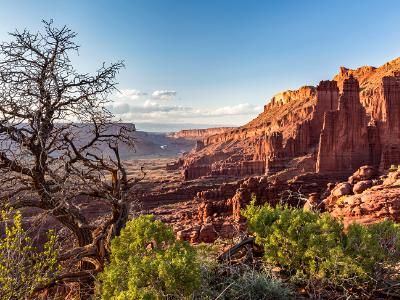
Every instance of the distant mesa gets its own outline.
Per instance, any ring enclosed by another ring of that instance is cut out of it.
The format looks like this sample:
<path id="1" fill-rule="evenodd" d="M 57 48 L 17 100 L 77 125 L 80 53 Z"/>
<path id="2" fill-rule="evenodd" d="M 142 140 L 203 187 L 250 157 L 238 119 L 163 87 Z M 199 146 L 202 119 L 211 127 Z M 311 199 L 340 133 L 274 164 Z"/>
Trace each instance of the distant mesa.
<path id="1" fill-rule="evenodd" d="M 117 133 L 122 126 L 128 129 L 134 140 L 134 146 L 133 148 L 127 145 L 121 144 L 120 147 L 120 152 L 121 158 L 125 160 L 146 158 L 163 157 L 174 157 L 181 156 L 183 153 L 188 152 L 194 148 L 196 144 L 196 140 L 183 138 L 178 140 L 170 136 L 166 133 L 162 133 L 138 131 L 134 123 L 114 123 L 109 125 L 107 131 L 110 132 Z M 78 139 L 89 139 L 91 132 L 90 125 L 77 126 L 77 133 Z M 97 151 L 103 155 L 110 155 L 111 151 L 106 144 L 102 145 L 100 144 L 96 146 Z"/>
<path id="2" fill-rule="evenodd" d="M 237 127 L 214 127 L 216 128 L 198 129 L 191 129 L 181 130 L 177 132 L 170 133 L 169 136 L 173 138 L 179 138 L 196 139 L 200 139 L 208 137 L 217 134 L 222 134 L 228 131 L 235 129 Z"/>

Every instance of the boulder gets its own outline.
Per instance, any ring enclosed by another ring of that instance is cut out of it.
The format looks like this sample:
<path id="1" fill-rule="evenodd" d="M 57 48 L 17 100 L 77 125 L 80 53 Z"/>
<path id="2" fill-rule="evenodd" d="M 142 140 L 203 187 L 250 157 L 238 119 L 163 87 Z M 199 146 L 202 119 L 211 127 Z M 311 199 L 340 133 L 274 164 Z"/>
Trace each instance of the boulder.
<path id="1" fill-rule="evenodd" d="M 207 223 L 202 226 L 199 233 L 198 240 L 200 242 L 210 243 L 214 242 L 217 238 L 218 236 L 214 226 L 212 223 Z"/>
<path id="2" fill-rule="evenodd" d="M 341 182 L 343 183 L 340 183 L 332 190 L 331 195 L 338 198 L 342 196 L 351 194 L 352 192 L 352 187 L 350 183 L 346 182 Z"/>
<path id="3" fill-rule="evenodd" d="M 308 198 L 306 202 L 303 207 L 303 210 L 306 211 L 310 211 L 316 209 L 319 205 L 319 200 L 317 194 L 318 193 L 311 193 Z"/>
<path id="4" fill-rule="evenodd" d="M 353 184 L 360 181 L 370 180 L 378 175 L 378 171 L 374 167 L 366 165 L 361 167 L 349 178 L 349 182 Z"/>
<path id="5" fill-rule="evenodd" d="M 360 194 L 364 192 L 366 190 L 372 187 L 373 184 L 371 180 L 363 180 L 358 182 L 353 186 L 353 190 L 354 194 Z"/>
<path id="6" fill-rule="evenodd" d="M 184 241 L 188 241 L 192 243 L 194 243 L 198 241 L 199 234 L 199 230 L 194 228 L 188 228 L 186 229 L 180 230 L 176 232 L 176 238 L 179 240 Z"/>

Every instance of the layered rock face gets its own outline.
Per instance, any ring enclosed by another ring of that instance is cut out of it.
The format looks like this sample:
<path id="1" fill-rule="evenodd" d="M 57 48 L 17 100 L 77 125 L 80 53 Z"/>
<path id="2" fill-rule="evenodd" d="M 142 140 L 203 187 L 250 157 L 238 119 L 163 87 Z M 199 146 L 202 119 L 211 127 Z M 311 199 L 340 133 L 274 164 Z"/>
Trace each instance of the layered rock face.
<path id="1" fill-rule="evenodd" d="M 364 67 L 354 70 L 342 68 L 334 80 L 321 81 L 317 87 L 306 86 L 294 91 L 283 92 L 273 97 L 258 117 L 241 127 L 205 137 L 199 141 L 192 152 L 183 157 L 182 170 L 187 185 L 193 185 L 197 182 L 202 182 L 219 180 L 226 183 L 210 187 L 198 192 L 191 203 L 195 203 L 196 210 L 185 215 L 175 229 L 179 238 L 195 242 L 210 242 L 220 237 L 227 238 L 239 233 L 246 227 L 240 212 L 255 196 L 257 204 L 268 203 L 274 205 L 279 201 L 306 209 L 325 209 L 336 217 L 343 217 L 346 225 L 354 221 L 367 224 L 387 218 L 400 222 L 400 171 L 393 172 L 386 178 L 380 177 L 390 169 L 395 171 L 400 163 L 400 58 L 378 68 Z"/>
<path id="2" fill-rule="evenodd" d="M 337 108 L 339 90 L 335 81 L 321 81 L 318 87 L 303 87 L 296 91 L 290 91 L 274 96 L 269 104 L 264 107 L 264 112 L 253 121 L 239 129 L 227 131 L 223 134 L 213 135 L 201 141 L 202 147 L 197 147 L 186 159 L 183 174 L 185 179 L 189 180 L 208 175 L 213 176 L 221 175 L 228 176 L 271 175 L 284 170 L 292 159 L 309 153 L 318 146 L 320 132 L 323 125 L 324 112 Z"/>
<path id="3" fill-rule="evenodd" d="M 352 75 L 344 80 L 338 110 L 325 113 L 323 129 L 321 133 L 316 171 L 324 173 L 329 172 L 350 172 L 364 164 L 368 164 L 386 170 L 393 164 L 400 164 L 400 77 L 394 76 L 384 76 L 379 86 L 374 90 L 375 100 L 371 105 L 369 115 L 366 108 L 361 103 L 358 82 Z"/>
<path id="4" fill-rule="evenodd" d="M 313 111 L 313 105 L 316 101 L 316 89 L 312 87 L 303 87 L 296 91 L 289 91 L 275 96 L 268 105 L 264 106 L 264 112 L 248 124 L 240 128 L 229 130 L 222 134 L 211 135 L 203 140 L 204 147 L 187 155 L 185 161 L 183 175 L 186 180 L 191 180 L 203 176 L 228 176 L 239 177 L 253 175 L 263 175 L 266 171 L 266 160 L 270 153 L 268 149 L 274 149 L 270 137 L 277 132 L 281 133 L 284 141 L 290 139 L 288 146 L 282 145 L 282 151 L 293 157 L 296 153 L 307 153 L 302 149 L 303 140 L 308 138 L 310 130 L 309 126 L 300 125 L 305 121 L 311 118 Z M 272 154 L 270 158 L 279 156 Z M 307 102 L 306 107 L 303 103 Z"/>
<path id="5" fill-rule="evenodd" d="M 205 138 L 212 135 L 225 133 L 227 131 L 232 130 L 236 127 L 215 127 L 217 128 L 197 129 L 182 130 L 180 131 L 171 133 L 167 136 L 174 138 L 199 139 Z"/>
<path id="6" fill-rule="evenodd" d="M 316 171 L 320 173 L 333 172 L 351 172 L 364 164 L 369 163 L 368 142 L 368 131 L 367 133 L 368 120 L 365 109 L 360 102 L 359 93 L 359 82 L 352 76 L 344 81 L 342 96 L 340 96 L 338 110 L 325 112 L 323 128 L 321 132 L 318 153 Z"/>
<path id="7" fill-rule="evenodd" d="M 275 174 L 293 166 L 300 157 L 310 156 L 314 163 L 314 171 L 321 173 L 349 174 L 362 165 L 368 164 L 384 169 L 393 164 L 400 164 L 400 59 L 396 59 L 378 68 L 364 67 L 354 70 L 341 68 L 339 74 L 331 81 L 321 81 L 317 87 L 306 86 L 294 91 L 288 91 L 275 95 L 259 116 L 244 126 L 209 136 L 203 139 L 201 145 L 185 157 L 183 176 L 187 181 L 204 176 L 230 176 L 237 177 Z"/>
<path id="8" fill-rule="evenodd" d="M 281 132 L 276 132 L 268 136 L 267 149 L 268 156 L 266 162 L 266 175 L 272 175 L 276 173 L 285 169 L 287 163 L 289 159 L 287 154 L 283 146 L 283 137 Z"/>
<path id="9" fill-rule="evenodd" d="M 380 92 L 380 96 L 383 101 L 381 101 L 381 111 L 382 117 L 378 122 L 380 141 L 381 139 L 381 155 L 380 166 L 383 170 L 389 168 L 392 163 L 399 163 L 400 159 L 400 77 L 383 77 L 382 88 Z"/>

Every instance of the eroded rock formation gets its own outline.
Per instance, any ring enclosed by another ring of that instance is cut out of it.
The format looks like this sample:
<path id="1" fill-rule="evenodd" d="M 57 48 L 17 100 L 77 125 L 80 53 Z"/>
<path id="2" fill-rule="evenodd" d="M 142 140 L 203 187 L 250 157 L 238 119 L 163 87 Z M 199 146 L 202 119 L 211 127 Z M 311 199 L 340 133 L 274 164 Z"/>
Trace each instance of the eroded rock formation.
<path id="1" fill-rule="evenodd" d="M 224 176 L 237 177 L 261 175 L 270 175 L 280 172 L 293 165 L 299 157 L 309 155 L 315 163 L 314 170 L 318 173 L 335 173 L 347 175 L 362 165 L 367 164 L 384 169 L 400 162 L 400 76 L 400 58 L 378 68 L 364 67 L 354 70 L 341 68 L 339 74 L 331 81 L 321 81 L 317 87 L 306 86 L 294 91 L 288 91 L 275 95 L 259 116 L 244 126 L 206 137 L 185 159 L 183 175 L 187 181 L 204 176 Z"/>
<path id="2" fill-rule="evenodd" d="M 206 138 L 206 137 L 217 134 L 222 134 L 226 132 L 227 131 L 232 130 L 236 127 L 214 127 L 216 128 L 197 129 L 193 129 L 183 130 L 176 132 L 171 133 L 167 136 L 174 138 L 199 139 Z"/>
<path id="3" fill-rule="evenodd" d="M 380 176 L 376 169 L 370 166 L 364 166 L 351 176 L 347 182 L 342 182 L 336 185 L 329 196 L 323 201 L 325 205 L 326 210 L 331 213 L 334 217 L 341 218 L 346 226 L 354 222 L 365 224 L 369 224 L 388 219 L 400 222 L 400 171 L 393 171 L 386 175 Z"/>
<path id="4" fill-rule="evenodd" d="M 400 58 L 378 68 L 364 67 L 354 70 L 342 68 L 334 80 L 321 81 L 317 87 L 306 86 L 294 91 L 283 92 L 273 97 L 259 116 L 244 126 L 208 136 L 199 141 L 195 149 L 183 158 L 182 173 L 188 184 L 198 181 L 219 179 L 229 183 L 199 191 L 193 199 L 197 206 L 190 221 L 177 228 L 180 238 L 194 242 L 211 241 L 219 237 L 230 237 L 246 227 L 239 211 L 255 197 L 258 204 L 265 203 L 275 204 L 280 201 L 307 209 L 324 209 L 336 216 L 344 216 L 347 223 L 354 220 L 366 223 L 386 217 L 399 220 L 398 184 L 400 175 L 391 175 L 383 182 L 379 176 L 400 164 Z M 378 196 L 378 204 L 373 203 L 373 196 Z M 391 191 L 385 196 L 387 187 Z"/>
<path id="5" fill-rule="evenodd" d="M 359 93 L 359 82 L 351 76 L 343 81 L 343 90 L 339 100 L 339 105 L 337 110 L 327 111 L 324 116 L 323 128 L 321 132 L 319 145 L 316 171 L 321 173 L 332 172 L 351 172 L 361 166 L 370 162 L 368 148 L 368 134 L 367 129 L 369 121 L 365 109 L 360 102 Z"/>

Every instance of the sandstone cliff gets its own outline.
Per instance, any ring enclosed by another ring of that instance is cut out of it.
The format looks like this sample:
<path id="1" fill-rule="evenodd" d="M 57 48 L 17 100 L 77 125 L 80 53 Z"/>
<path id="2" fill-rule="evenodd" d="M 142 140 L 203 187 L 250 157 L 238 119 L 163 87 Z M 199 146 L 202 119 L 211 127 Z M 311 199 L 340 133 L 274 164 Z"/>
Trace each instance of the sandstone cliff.
<path id="1" fill-rule="evenodd" d="M 210 136 L 218 134 L 222 134 L 228 131 L 235 129 L 235 127 L 215 127 L 217 128 L 198 129 L 180 130 L 182 131 L 175 132 L 168 134 L 169 137 L 174 138 L 198 139 L 202 139 Z"/>
<path id="2" fill-rule="evenodd" d="M 368 149 L 369 143 L 367 130 L 369 119 L 364 108 L 360 102 L 359 91 L 359 83 L 352 75 L 343 81 L 343 87 L 339 102 L 338 109 L 325 112 L 323 127 L 320 136 L 316 172 L 351 172 L 361 166 L 370 162 Z"/>
<path id="3" fill-rule="evenodd" d="M 194 151 L 185 157 L 182 174 L 187 181 L 203 176 L 224 176 L 241 177 L 251 175 L 271 175 L 281 171 L 291 165 L 300 157 L 305 157 L 312 162 L 310 172 L 347 174 L 364 164 L 369 164 L 383 169 L 400 162 L 400 57 L 378 68 L 370 67 L 363 67 L 353 70 L 342 67 L 332 81 L 321 81 L 317 87 L 306 86 L 294 91 L 288 91 L 275 95 L 264 108 L 264 112 L 244 126 L 204 137 Z"/>

